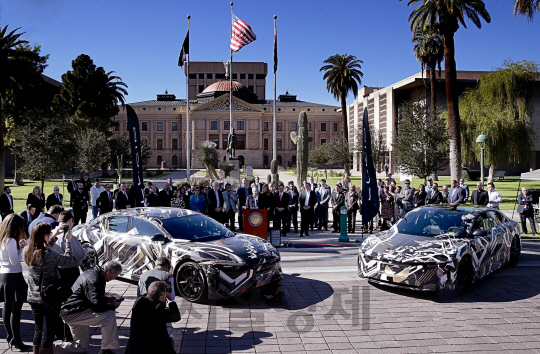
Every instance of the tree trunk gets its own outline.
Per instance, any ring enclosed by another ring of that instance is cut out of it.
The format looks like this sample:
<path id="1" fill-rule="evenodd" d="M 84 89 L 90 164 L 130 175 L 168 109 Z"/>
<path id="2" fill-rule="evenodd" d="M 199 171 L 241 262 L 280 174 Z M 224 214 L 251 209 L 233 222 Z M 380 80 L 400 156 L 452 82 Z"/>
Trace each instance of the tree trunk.
<path id="1" fill-rule="evenodd" d="M 44 178 L 42 178 L 41 181 L 41 190 L 43 194 L 44 188 Z"/>
<path id="2" fill-rule="evenodd" d="M 430 110 L 431 118 L 432 120 L 436 117 L 434 117 L 434 113 L 436 110 L 436 84 L 435 69 L 436 71 L 435 63 L 432 64 L 429 69 L 430 81 L 430 93 L 431 97 L 430 104 Z"/>
<path id="3" fill-rule="evenodd" d="M 461 177 L 461 147 L 460 124 L 460 120 L 456 84 L 457 79 L 455 57 L 454 37 L 455 31 L 450 31 L 444 34 L 445 72 L 445 77 L 447 100 L 449 133 L 450 153 L 450 163 L 451 179 L 459 180 Z"/>
<path id="4" fill-rule="evenodd" d="M 346 92 L 342 93 L 341 97 L 342 121 L 341 119 L 342 127 L 342 135 L 347 143 L 349 139 L 348 132 L 347 109 L 346 102 Z"/>
<path id="5" fill-rule="evenodd" d="M 495 167 L 493 164 L 490 164 L 489 169 L 489 173 L 487 179 L 487 183 L 491 183 L 493 182 Z M 483 181 L 482 182 L 483 184 Z"/>
<path id="6" fill-rule="evenodd" d="M 20 167 L 21 163 L 21 159 L 20 156 L 16 153 L 15 154 L 15 163 L 14 178 L 13 185 L 17 185 L 16 186 L 22 185 L 22 182 L 23 178 L 21 173 L 17 171 L 19 165 Z"/>
<path id="7" fill-rule="evenodd" d="M 101 177 L 104 178 L 110 177 L 110 175 L 108 171 L 108 167 L 109 167 L 107 162 L 106 161 L 103 165 L 102 163 L 102 172 Z"/>

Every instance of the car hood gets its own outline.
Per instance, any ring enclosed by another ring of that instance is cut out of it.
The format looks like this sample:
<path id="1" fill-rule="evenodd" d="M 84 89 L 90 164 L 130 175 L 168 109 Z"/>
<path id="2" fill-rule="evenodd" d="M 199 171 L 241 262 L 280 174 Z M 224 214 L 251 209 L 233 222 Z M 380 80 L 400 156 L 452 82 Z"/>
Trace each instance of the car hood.
<path id="1" fill-rule="evenodd" d="M 471 240 L 457 237 L 452 233 L 444 234 L 434 237 L 426 237 L 399 233 L 392 229 L 369 237 L 364 241 L 360 249 L 360 252 L 371 258 L 390 261 L 406 263 L 445 263 L 461 258 Z"/>
<path id="2" fill-rule="evenodd" d="M 267 241 L 261 238 L 255 236 L 243 234 L 237 234 L 234 236 L 228 237 L 217 240 L 204 242 L 192 242 L 188 245 L 192 251 L 198 251 L 200 258 L 204 260 L 206 258 L 210 261 L 222 262 L 225 260 L 230 260 L 237 263 L 243 263 L 249 265 L 259 265 L 266 262 L 279 261 L 280 256 L 277 250 Z"/>

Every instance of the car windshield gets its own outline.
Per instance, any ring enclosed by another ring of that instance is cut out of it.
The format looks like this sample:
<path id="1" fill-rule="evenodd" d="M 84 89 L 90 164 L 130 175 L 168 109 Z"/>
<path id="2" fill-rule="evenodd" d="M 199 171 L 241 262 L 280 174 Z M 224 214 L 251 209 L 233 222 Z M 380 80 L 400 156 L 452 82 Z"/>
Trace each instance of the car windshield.
<path id="1" fill-rule="evenodd" d="M 467 225 L 462 218 L 470 213 L 462 210 L 453 210 L 434 208 L 419 208 L 409 212 L 406 217 L 399 220 L 395 227 L 399 233 L 419 236 L 432 237 L 448 233 L 455 233 L 461 236 L 465 232 Z"/>
<path id="2" fill-rule="evenodd" d="M 170 234 L 173 238 L 192 241 L 209 241 L 216 240 L 221 238 L 233 236 L 234 234 L 224 226 L 211 218 L 200 214 L 163 219 L 161 221 L 164 227 Z"/>

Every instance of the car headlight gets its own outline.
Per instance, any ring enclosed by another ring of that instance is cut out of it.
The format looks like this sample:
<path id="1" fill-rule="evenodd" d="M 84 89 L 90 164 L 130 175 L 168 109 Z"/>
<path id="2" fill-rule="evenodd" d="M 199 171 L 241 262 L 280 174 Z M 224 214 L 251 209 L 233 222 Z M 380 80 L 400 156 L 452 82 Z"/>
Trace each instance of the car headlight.
<path id="1" fill-rule="evenodd" d="M 241 266 L 245 264 L 245 261 L 239 257 L 233 254 L 227 254 L 219 252 L 207 252 L 206 254 L 211 257 L 199 263 L 201 264 L 219 264 L 237 266 Z"/>

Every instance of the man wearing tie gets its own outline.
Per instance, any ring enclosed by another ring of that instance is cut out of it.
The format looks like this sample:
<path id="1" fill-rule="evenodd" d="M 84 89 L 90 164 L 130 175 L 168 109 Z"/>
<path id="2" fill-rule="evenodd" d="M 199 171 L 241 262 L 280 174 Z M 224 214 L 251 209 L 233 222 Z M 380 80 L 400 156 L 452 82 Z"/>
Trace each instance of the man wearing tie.
<path id="1" fill-rule="evenodd" d="M 243 230 L 243 211 L 245 208 L 247 202 L 247 198 L 252 194 L 252 188 L 248 187 L 250 186 L 250 182 L 246 179 L 244 177 L 243 182 L 243 186 L 237 188 L 236 194 L 238 198 L 238 219 L 239 229 L 241 233 Z"/>
<path id="2" fill-rule="evenodd" d="M 126 191 L 126 186 L 123 182 L 120 186 L 120 190 L 116 193 L 116 200 L 115 198 L 116 209 L 119 210 L 126 209 L 132 207 L 128 204 L 129 202 L 129 198 Z"/>
<path id="3" fill-rule="evenodd" d="M 14 213 L 13 208 L 14 208 L 13 203 L 13 197 L 9 194 L 11 194 L 11 190 L 10 187 L 6 186 L 4 188 L 4 193 L 0 198 L 0 214 L 2 218 L 2 220 L 8 215 L 12 213 Z"/>
<path id="4" fill-rule="evenodd" d="M 289 196 L 288 194 L 284 192 L 284 185 L 280 183 L 279 190 L 275 195 L 275 209 L 274 228 L 281 230 L 282 236 L 286 236 L 286 229 L 285 227 L 287 223 L 286 219 L 288 216 Z"/>
<path id="5" fill-rule="evenodd" d="M 402 217 L 415 207 L 413 202 L 414 198 L 415 189 L 410 187 L 410 180 L 406 178 L 405 183 L 405 187 L 402 192 L 403 197 L 402 202 L 403 207 L 401 210 L 402 215 L 400 216 Z"/>
<path id="6" fill-rule="evenodd" d="M 291 224 L 292 223 L 294 227 L 295 233 L 298 233 L 298 223 L 297 219 L 298 209 L 298 203 L 299 193 L 297 189 L 294 185 L 294 181 L 290 181 L 289 184 L 289 192 L 288 190 L 289 199 L 288 214 L 287 223 L 285 227 L 286 232 L 288 233 L 290 232 Z"/>
<path id="7" fill-rule="evenodd" d="M 465 192 L 465 199 L 464 203 L 467 203 L 468 200 L 470 195 L 469 186 L 463 183 L 465 182 L 463 178 L 461 178 L 459 182 L 459 187 L 463 189 Z"/>
<path id="8" fill-rule="evenodd" d="M 24 226 L 27 239 L 29 236 L 29 226 L 36 216 L 34 216 L 35 214 L 36 209 L 35 205 L 31 204 L 27 204 L 27 209 L 18 213 L 24 220 Z"/>
<path id="9" fill-rule="evenodd" d="M 68 192 L 70 195 L 70 205 L 72 208 L 73 204 L 73 200 L 72 196 L 74 191 L 77 191 L 77 183 L 75 180 L 75 176 L 71 176 L 71 181 L 67 184 L 67 188 Z"/>
<path id="10" fill-rule="evenodd" d="M 224 207 L 223 209 L 226 222 L 228 222 L 230 230 L 234 232 L 235 230 L 235 221 L 236 207 L 238 198 L 235 192 L 231 190 L 231 184 L 227 182 L 225 186 L 225 190 L 222 194 L 224 203 Z"/>
<path id="11" fill-rule="evenodd" d="M 222 193 L 219 190 L 219 181 L 214 181 L 212 186 L 213 188 L 209 190 L 207 194 L 208 202 L 208 215 L 217 221 L 222 222 L 223 213 L 222 213 L 224 202 Z"/>
<path id="12" fill-rule="evenodd" d="M 262 185 L 264 184 L 258 182 L 260 181 L 259 176 L 255 177 L 255 186 L 258 190 L 259 192 L 260 193 L 262 189 Z"/>
<path id="13" fill-rule="evenodd" d="M 171 200 L 173 196 L 173 193 L 168 183 L 165 183 L 164 187 L 159 193 L 158 197 L 159 201 L 159 205 L 163 207 L 170 207 L 171 205 Z"/>
<path id="14" fill-rule="evenodd" d="M 59 187 L 55 186 L 53 190 L 53 193 L 48 196 L 46 202 L 46 210 L 48 210 L 51 206 L 56 205 L 63 205 L 63 195 L 59 193 Z"/>
<path id="15" fill-rule="evenodd" d="M 102 192 L 97 200 L 97 204 L 98 210 L 100 215 L 107 213 L 113 210 L 113 198 L 110 184 L 106 184 L 105 186 L 105 190 Z"/>
<path id="16" fill-rule="evenodd" d="M 437 183 L 433 183 L 432 188 L 430 192 L 427 192 L 425 204 L 427 205 L 432 204 L 440 204 L 442 201 L 442 195 L 440 191 L 438 189 L 438 185 Z"/>
<path id="17" fill-rule="evenodd" d="M 301 216 L 301 226 L 300 237 L 303 237 L 304 235 L 309 236 L 309 228 L 312 223 L 313 213 L 313 208 L 317 202 L 317 198 L 315 192 L 311 190 L 311 184 L 307 182 L 304 182 L 304 191 L 300 194 L 299 201 L 299 205 Z"/>
<path id="18" fill-rule="evenodd" d="M 448 195 L 448 203 L 453 204 L 461 204 L 465 203 L 466 195 L 466 194 L 465 190 L 461 188 L 458 184 L 456 180 L 452 180 L 451 183 L 451 188 Z"/>
<path id="19" fill-rule="evenodd" d="M 88 210 L 88 202 L 89 200 L 87 191 L 85 191 L 83 183 L 78 183 L 78 189 L 72 193 L 73 207 L 73 225 L 75 226 L 79 224 L 79 220 L 83 225 L 86 221 Z"/>

